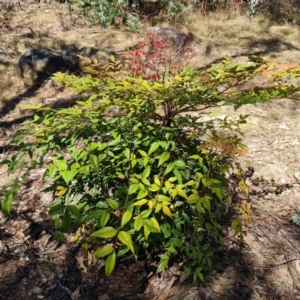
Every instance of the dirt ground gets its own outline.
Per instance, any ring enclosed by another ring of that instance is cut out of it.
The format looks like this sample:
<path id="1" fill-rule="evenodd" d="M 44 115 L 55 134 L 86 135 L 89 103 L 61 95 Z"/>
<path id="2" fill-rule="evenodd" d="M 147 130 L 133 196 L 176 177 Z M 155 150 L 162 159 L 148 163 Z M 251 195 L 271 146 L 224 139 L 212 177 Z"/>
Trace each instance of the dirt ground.
<path id="1" fill-rule="evenodd" d="M 61 244 L 54 238 L 54 226 L 47 212 L 47 206 L 51 201 L 51 195 L 42 193 L 43 187 L 41 181 L 43 170 L 37 170 L 18 195 L 11 212 L 7 218 L 0 214 L 0 299 L 44 299 L 55 300 L 60 299 L 85 300 L 154 299 L 158 300 L 237 299 L 269 300 L 274 299 L 300 299 L 300 228 L 291 222 L 291 217 L 300 211 L 300 119 L 300 101 L 282 99 L 254 106 L 246 106 L 235 112 L 228 107 L 213 111 L 214 115 L 228 115 L 234 118 L 240 114 L 250 114 L 248 122 L 242 129 L 248 151 L 239 159 L 245 169 L 252 167 L 255 173 L 248 180 L 250 199 L 254 211 L 253 224 L 248 227 L 244 243 L 241 248 L 229 235 L 225 241 L 225 246 L 217 250 L 211 270 L 206 273 L 206 282 L 193 284 L 180 273 L 172 268 L 159 275 L 155 275 L 156 261 L 150 256 L 136 263 L 129 259 L 120 262 L 112 277 L 105 278 L 102 260 L 95 261 L 91 255 L 84 256 L 75 245 Z M 13 131 L 31 114 L 21 109 L 20 104 L 43 103 L 52 107 L 59 107 L 72 104 L 78 96 L 55 86 L 49 81 L 38 88 L 26 88 L 16 72 L 16 65 L 20 56 L 26 48 L 42 45 L 59 52 L 76 47 L 91 46 L 103 47 L 117 51 L 123 51 L 138 39 L 132 31 L 86 27 L 82 17 L 70 12 L 68 5 L 64 5 L 53 2 L 48 3 L 0 1 L 0 43 L 7 51 L 6 57 L 0 61 L 0 159 L 12 154 L 14 150 L 10 148 L 10 141 Z M 268 29 L 269 39 L 253 37 L 248 30 L 247 43 L 237 41 L 237 36 L 231 36 L 220 46 L 217 30 L 207 32 L 207 36 L 198 34 L 194 47 L 196 54 L 193 62 L 196 67 L 203 67 L 226 55 L 242 59 L 253 53 L 260 53 L 282 61 L 300 61 L 299 45 L 296 39 L 287 42 L 283 39 L 289 34 L 279 26 Z M 8 183 L 7 173 L 0 167 L 0 189 Z M 243 31 L 248 26 L 245 21 Z"/>

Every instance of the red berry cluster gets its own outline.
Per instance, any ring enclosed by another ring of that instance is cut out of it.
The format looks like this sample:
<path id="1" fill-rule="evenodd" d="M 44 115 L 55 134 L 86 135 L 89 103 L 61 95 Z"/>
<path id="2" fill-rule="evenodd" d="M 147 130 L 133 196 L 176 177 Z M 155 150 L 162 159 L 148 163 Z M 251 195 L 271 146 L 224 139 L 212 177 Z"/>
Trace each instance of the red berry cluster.
<path id="1" fill-rule="evenodd" d="M 134 50 L 128 51 L 127 60 L 129 72 L 136 76 L 141 76 L 148 80 L 164 82 L 167 77 L 177 74 L 181 69 L 185 59 L 187 59 L 186 55 L 182 55 L 182 53 L 179 49 L 175 47 L 173 42 L 168 37 L 160 37 L 156 32 L 148 32 L 144 34 L 138 30 L 137 35 L 143 35 L 143 41 L 140 41 Z M 191 55 L 192 53 L 192 49 L 186 49 L 186 54 Z M 184 36 L 182 42 L 184 44 Z"/>

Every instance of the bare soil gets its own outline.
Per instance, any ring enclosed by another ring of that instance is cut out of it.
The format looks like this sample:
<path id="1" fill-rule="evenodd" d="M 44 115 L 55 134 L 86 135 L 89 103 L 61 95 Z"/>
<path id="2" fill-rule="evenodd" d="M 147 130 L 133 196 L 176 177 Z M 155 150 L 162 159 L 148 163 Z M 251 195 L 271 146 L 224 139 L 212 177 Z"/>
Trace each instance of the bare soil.
<path id="1" fill-rule="evenodd" d="M 37 170 L 20 192 L 8 217 L 0 216 L 0 299 L 81 299 L 95 300 L 122 299 L 190 300 L 195 299 L 251 299 L 255 300 L 286 299 L 300 299 L 300 228 L 290 222 L 291 218 L 295 213 L 300 213 L 300 125 L 299 121 L 300 103 L 295 100 L 282 99 L 254 106 L 245 106 L 236 112 L 228 107 L 212 111 L 215 116 L 228 115 L 233 118 L 241 114 L 250 114 L 248 122 L 242 129 L 247 150 L 239 159 L 245 169 L 252 167 L 255 173 L 248 179 L 250 198 L 254 211 L 253 224 L 246 229 L 247 234 L 241 247 L 228 235 L 224 247 L 217 250 L 212 268 L 206 272 L 206 282 L 193 284 L 180 273 L 172 268 L 159 275 L 155 275 L 156 261 L 151 255 L 138 262 L 130 260 L 121 261 L 112 277 L 105 278 L 102 260 L 95 261 L 91 255 L 84 256 L 72 243 L 61 244 L 53 237 L 54 227 L 46 208 L 51 201 L 51 195 L 42 192 L 44 187 L 41 181 L 43 170 Z M 0 1 L 0 42 L 8 52 L 4 60 L 0 60 L 0 151 L 1 159 L 14 153 L 10 146 L 11 136 L 21 122 L 30 116 L 29 112 L 22 110 L 19 105 L 43 103 L 52 107 L 70 106 L 79 96 L 54 85 L 50 81 L 37 88 L 27 88 L 17 76 L 16 65 L 24 49 L 39 45 L 50 48 L 59 53 L 76 47 L 93 46 L 119 51 L 125 50 L 138 39 L 133 32 L 123 29 L 102 29 L 98 27 L 87 27 L 82 16 L 77 15 L 65 4 L 51 3 Z M 239 61 L 252 54 L 268 55 L 281 62 L 299 61 L 299 29 L 286 25 L 271 25 L 260 19 L 251 19 L 238 15 L 231 18 L 203 19 L 203 23 L 196 22 L 189 28 L 197 37 L 194 47 L 196 54 L 192 63 L 197 67 L 204 67 L 226 55 L 234 56 Z M 0 168 L 0 188 L 5 186 L 9 181 L 6 170 Z M 9 251 L 4 250 L 3 245 L 8 245 Z"/>

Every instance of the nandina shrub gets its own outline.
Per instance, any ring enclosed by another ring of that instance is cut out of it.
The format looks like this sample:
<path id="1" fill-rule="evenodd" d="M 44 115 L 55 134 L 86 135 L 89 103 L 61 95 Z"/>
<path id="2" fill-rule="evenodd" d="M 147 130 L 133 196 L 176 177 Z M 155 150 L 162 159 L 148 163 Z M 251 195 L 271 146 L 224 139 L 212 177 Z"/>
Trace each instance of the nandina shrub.
<path id="1" fill-rule="evenodd" d="M 186 65 L 193 56 L 194 52 L 190 45 L 191 36 L 188 34 L 185 35 L 171 31 L 171 34 L 164 34 L 164 30 L 162 27 L 161 31 L 137 31 L 137 33 L 141 39 L 135 47 L 127 52 L 126 59 L 127 64 L 126 66 L 129 73 L 135 76 L 141 76 L 147 80 L 163 82 L 169 77 L 180 73 L 184 65 Z M 165 29 L 168 33 L 169 29 Z"/>
<path id="2" fill-rule="evenodd" d="M 224 243 L 221 231 L 223 217 L 231 203 L 231 188 L 229 178 L 230 173 L 235 172 L 238 184 L 247 192 L 243 179 L 235 162 L 242 144 L 238 126 L 246 121 L 244 116 L 234 120 L 212 118 L 207 121 L 205 109 L 222 105 L 240 105 L 265 101 L 272 97 L 286 97 L 298 91 L 298 87 L 282 83 L 287 75 L 297 76 L 300 70 L 277 73 L 264 88 L 240 91 L 233 88 L 255 76 L 265 74 L 269 65 L 262 59 L 252 57 L 246 65 L 236 65 L 229 58 L 201 73 L 188 67 L 175 75 L 170 74 L 159 81 L 148 80 L 141 76 L 102 75 L 98 78 L 89 75 L 83 78 L 60 74 L 54 76 L 56 81 L 74 89 L 91 94 L 87 100 L 77 101 L 74 107 L 54 109 L 41 106 L 27 108 L 40 111 L 33 119 L 27 121 L 17 133 L 13 143 L 19 149 L 19 153 L 0 163 L 7 165 L 10 173 L 24 171 L 22 179 L 16 178 L 9 189 L 5 190 L 1 208 L 7 215 L 10 211 L 13 198 L 27 174 L 38 167 L 45 168 L 44 178 L 53 194 L 53 202 L 48 213 L 54 216 L 57 238 L 64 242 L 64 232 L 74 234 L 74 242 L 79 243 L 84 253 L 93 252 L 95 257 L 105 259 L 105 272 L 107 276 L 113 272 L 118 258 L 131 252 L 137 260 L 144 249 L 154 250 L 160 261 L 157 266 L 157 273 L 173 263 L 195 279 L 204 280 L 203 273 L 212 263 L 215 246 Z M 243 236 L 243 224 L 251 221 L 251 207 L 246 198 L 236 208 L 237 213 L 232 219 L 232 228 L 236 235 Z M 107 113 L 111 107 L 119 107 L 122 113 L 116 116 Z"/>

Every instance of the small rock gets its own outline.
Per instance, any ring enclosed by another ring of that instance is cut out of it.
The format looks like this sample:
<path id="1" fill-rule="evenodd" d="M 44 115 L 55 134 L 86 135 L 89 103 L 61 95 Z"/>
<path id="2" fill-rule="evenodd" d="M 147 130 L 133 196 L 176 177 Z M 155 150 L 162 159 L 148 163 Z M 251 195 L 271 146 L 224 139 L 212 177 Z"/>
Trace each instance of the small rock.
<path id="1" fill-rule="evenodd" d="M 163 40 L 166 39 L 174 44 L 176 47 L 183 48 L 187 46 L 194 40 L 194 36 L 192 33 L 188 33 L 178 32 L 169 28 L 159 27 L 154 27 L 151 31 L 158 36 L 156 37 Z"/>
<path id="2" fill-rule="evenodd" d="M 68 70 L 69 66 L 67 60 L 62 56 L 56 54 L 50 50 L 42 48 L 35 48 L 28 50 L 23 54 L 19 60 L 18 66 L 18 70 L 19 74 L 24 80 L 25 84 L 29 85 L 33 85 L 35 83 L 40 83 L 42 82 L 56 72 L 60 71 L 64 72 Z"/>
<path id="3" fill-rule="evenodd" d="M 43 277 L 41 280 L 42 283 L 45 283 L 49 280 L 45 277 Z"/>
<path id="4" fill-rule="evenodd" d="M 34 287 L 31 291 L 31 293 L 36 294 L 38 294 L 42 292 L 42 289 L 38 287 Z"/>

